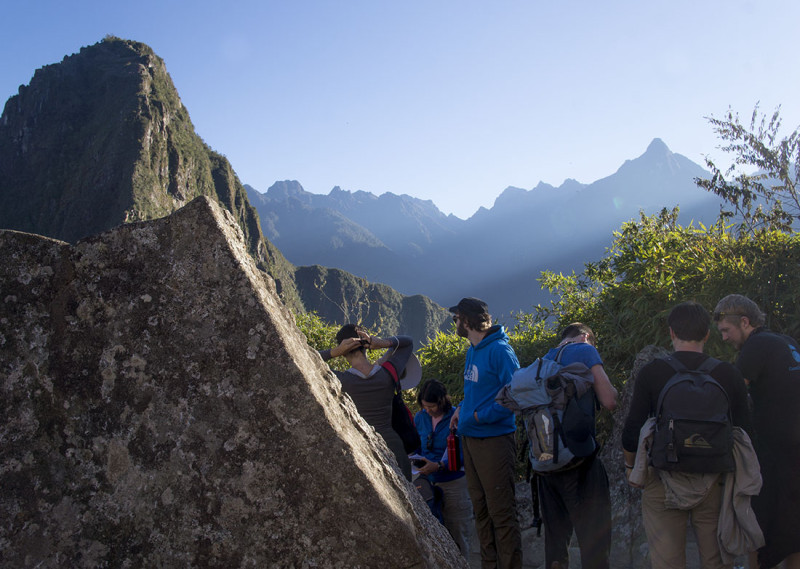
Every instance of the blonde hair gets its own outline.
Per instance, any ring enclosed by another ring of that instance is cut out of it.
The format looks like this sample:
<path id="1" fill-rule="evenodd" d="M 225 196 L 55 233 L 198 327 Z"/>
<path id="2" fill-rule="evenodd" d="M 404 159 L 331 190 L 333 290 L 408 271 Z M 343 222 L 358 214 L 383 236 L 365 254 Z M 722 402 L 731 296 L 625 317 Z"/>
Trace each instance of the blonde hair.
<path id="1" fill-rule="evenodd" d="M 756 327 L 765 325 L 765 315 L 759 308 L 757 304 L 745 296 L 738 294 L 730 294 L 721 299 L 717 304 L 714 310 L 713 319 L 716 323 L 724 318 L 730 321 L 734 321 L 741 317 L 747 317 L 751 326 Z"/>

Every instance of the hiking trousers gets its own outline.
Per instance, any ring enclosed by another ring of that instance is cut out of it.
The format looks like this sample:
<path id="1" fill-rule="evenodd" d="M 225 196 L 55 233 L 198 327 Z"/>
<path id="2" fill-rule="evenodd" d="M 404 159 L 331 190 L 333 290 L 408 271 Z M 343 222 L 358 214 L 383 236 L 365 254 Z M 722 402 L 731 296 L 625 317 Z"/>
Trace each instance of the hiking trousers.
<path id="1" fill-rule="evenodd" d="M 608 478 L 602 461 L 597 456 L 589 458 L 578 467 L 562 472 L 538 475 L 540 503 L 545 535 L 545 567 L 550 568 L 557 561 L 563 569 L 569 567 L 568 547 L 574 530 L 579 544 L 582 569 L 608 569 L 611 543 L 611 510 Z"/>
<path id="2" fill-rule="evenodd" d="M 443 491 L 443 503 L 442 514 L 445 526 L 464 557 L 468 560 L 471 552 L 471 544 L 475 531 L 473 509 L 468 490 L 466 475 L 447 482 L 437 482 L 436 486 Z"/>
<path id="3" fill-rule="evenodd" d="M 690 519 L 696 537 L 700 558 L 700 566 L 704 569 L 730 569 L 733 564 L 723 564 L 717 538 L 717 531 L 723 494 L 723 481 L 721 476 L 711 486 L 707 494 L 696 506 L 689 510 L 684 510 L 666 507 L 665 503 L 666 497 L 665 488 L 655 468 L 649 468 L 646 484 L 642 496 L 642 506 L 643 522 L 647 537 L 652 569 L 684 569 L 686 564 L 687 523 Z"/>
<path id="4" fill-rule="evenodd" d="M 474 508 L 476 529 L 480 543 L 481 563 L 482 569 L 520 569 L 522 565 L 522 555 L 521 532 L 516 512 L 515 479 L 516 445 L 513 433 L 496 437 L 478 438 L 463 436 L 462 441 L 464 457 L 464 465 L 470 497 Z"/>

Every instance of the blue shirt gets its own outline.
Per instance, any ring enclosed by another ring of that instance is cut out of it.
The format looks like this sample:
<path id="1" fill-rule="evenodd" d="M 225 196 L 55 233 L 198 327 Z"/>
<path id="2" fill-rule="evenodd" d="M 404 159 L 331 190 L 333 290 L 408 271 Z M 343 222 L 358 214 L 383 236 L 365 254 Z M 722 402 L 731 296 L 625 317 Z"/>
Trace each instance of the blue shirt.
<path id="1" fill-rule="evenodd" d="M 417 412 L 414 418 L 416 427 L 421 439 L 421 447 L 419 454 L 433 462 L 443 462 L 447 467 L 448 463 L 447 454 L 447 439 L 450 432 L 449 427 L 450 421 L 455 411 L 454 406 L 444 415 L 433 430 L 432 417 L 424 410 Z M 431 475 L 433 482 L 447 482 L 465 476 L 463 471 L 456 471 L 442 470 Z"/>
<path id="2" fill-rule="evenodd" d="M 577 342 L 568 344 L 564 346 L 559 363 L 565 366 L 577 362 L 585 364 L 587 368 L 591 369 L 594 365 L 603 364 L 602 360 L 596 348 L 590 344 L 581 342 Z M 555 360 L 560 348 L 552 348 L 544 357 L 548 359 Z"/>

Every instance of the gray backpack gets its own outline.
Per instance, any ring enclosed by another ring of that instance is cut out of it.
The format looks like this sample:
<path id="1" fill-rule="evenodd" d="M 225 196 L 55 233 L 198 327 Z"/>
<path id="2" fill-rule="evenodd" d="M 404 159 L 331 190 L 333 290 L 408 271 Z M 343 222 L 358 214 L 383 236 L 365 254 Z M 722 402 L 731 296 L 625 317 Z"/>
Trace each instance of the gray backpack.
<path id="1" fill-rule="evenodd" d="M 574 363 L 564 367 L 560 362 L 562 347 L 555 359 L 539 358 L 530 365 L 515 372 L 506 393 L 514 402 L 514 410 L 521 414 L 529 444 L 529 456 L 533 470 L 537 472 L 552 472 L 574 466 L 577 459 L 592 456 L 598 447 L 594 437 L 596 401 L 592 387 L 593 377 L 590 370 L 583 363 Z"/>

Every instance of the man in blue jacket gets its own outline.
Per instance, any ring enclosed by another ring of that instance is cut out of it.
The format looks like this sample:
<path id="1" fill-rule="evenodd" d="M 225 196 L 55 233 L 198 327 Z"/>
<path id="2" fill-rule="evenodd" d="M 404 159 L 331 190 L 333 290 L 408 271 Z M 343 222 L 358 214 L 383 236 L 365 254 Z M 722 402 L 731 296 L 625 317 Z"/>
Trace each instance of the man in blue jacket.
<path id="1" fill-rule="evenodd" d="M 510 382 L 513 372 L 519 368 L 519 363 L 502 326 L 492 326 L 487 304 L 477 298 L 464 298 L 450 310 L 456 323 L 458 336 L 467 338 L 471 344 L 467 352 L 464 373 L 464 398 L 451 419 L 451 428 L 457 427 L 462 439 L 467 484 L 475 513 L 476 529 L 480 540 L 482 569 L 501 567 L 505 569 L 522 568 L 521 534 L 516 511 L 515 488 L 515 418 L 512 412 L 494 401 L 501 388 Z"/>

